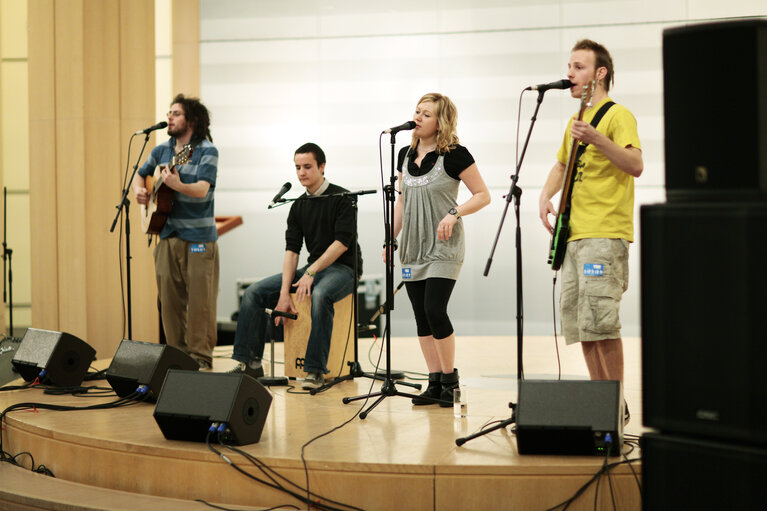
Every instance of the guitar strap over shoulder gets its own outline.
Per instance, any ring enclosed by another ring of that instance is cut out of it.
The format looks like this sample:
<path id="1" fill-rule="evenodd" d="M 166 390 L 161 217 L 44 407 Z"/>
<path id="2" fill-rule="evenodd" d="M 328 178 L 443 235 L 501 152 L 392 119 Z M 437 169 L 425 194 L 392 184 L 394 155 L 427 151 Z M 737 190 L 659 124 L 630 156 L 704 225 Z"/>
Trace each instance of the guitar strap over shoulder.
<path id="1" fill-rule="evenodd" d="M 601 120 L 607 112 L 616 102 L 609 101 L 603 105 L 595 115 L 590 124 L 596 129 Z M 587 143 L 581 143 L 578 147 L 575 160 L 577 162 L 585 151 L 588 145 Z"/>
<path id="2" fill-rule="evenodd" d="M 570 230 L 569 223 L 571 206 L 573 194 L 573 188 L 575 183 L 577 172 L 574 171 L 580 158 L 585 150 L 588 144 L 579 143 L 574 155 L 573 154 L 571 145 L 570 156 L 575 160 L 568 159 L 566 179 L 570 182 L 567 183 L 568 187 L 563 186 L 563 191 L 564 203 L 560 205 L 560 210 L 557 216 L 557 222 L 553 233 L 549 257 L 548 261 L 552 269 L 556 271 L 561 268 L 565 256 L 565 252 Z M 615 103 L 610 101 L 603 105 L 595 115 L 590 124 L 596 129 L 601 120 L 605 114 Z"/>

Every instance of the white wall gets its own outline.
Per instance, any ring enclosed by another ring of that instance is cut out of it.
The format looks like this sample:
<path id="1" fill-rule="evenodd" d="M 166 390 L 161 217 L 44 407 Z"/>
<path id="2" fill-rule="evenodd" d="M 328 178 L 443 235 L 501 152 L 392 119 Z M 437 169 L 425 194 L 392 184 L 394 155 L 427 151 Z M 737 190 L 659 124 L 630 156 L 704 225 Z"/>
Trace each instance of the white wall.
<path id="1" fill-rule="evenodd" d="M 610 97 L 631 109 L 637 117 L 646 171 L 636 182 L 636 206 L 664 201 L 662 53 L 663 28 L 717 18 L 765 14 L 763 0 L 668 0 L 620 1 L 532 0 L 514 1 L 490 0 L 458 1 L 454 0 L 367 2 L 359 1 L 201 0 L 201 97 L 212 112 L 212 135 L 220 151 L 216 204 L 217 215 L 242 215 L 245 224 L 220 238 L 221 284 L 218 315 L 224 318 L 236 309 L 235 279 L 265 276 L 280 270 L 284 249 L 284 230 L 287 207 L 267 211 L 266 205 L 285 180 L 297 187 L 287 197 L 300 194 L 292 163 L 293 150 L 306 141 L 317 142 L 327 153 L 326 176 L 332 181 L 352 190 L 378 188 L 380 194 L 361 197 L 359 227 L 366 274 L 384 274 L 380 257 L 383 233 L 379 132 L 410 119 L 416 102 L 423 93 L 437 91 L 450 96 L 458 107 L 460 140 L 472 152 L 494 199 L 490 207 L 465 219 L 468 234 L 466 261 L 451 301 L 450 313 L 458 335 L 511 334 L 516 331 L 514 216 L 510 208 L 489 279 L 481 276 L 499 224 L 514 166 L 516 132 L 519 126 L 521 149 L 538 93 L 526 92 L 519 108 L 519 93 L 528 85 L 564 78 L 569 50 L 576 40 L 587 37 L 605 44 L 614 56 L 616 82 Z M 561 138 L 566 120 L 578 107 L 563 91 L 548 91 L 545 96 L 521 172 L 525 334 L 552 334 L 552 274 L 546 263 L 549 239 L 537 217 L 537 198 Z M 624 297 L 622 316 L 625 336 L 639 335 L 639 250 L 636 242 L 630 251 L 631 285 Z M 415 335 L 410 305 L 404 292 L 398 295 L 393 316 L 393 336 Z M 388 184 L 390 144 L 388 136 L 383 139 L 383 171 Z M 410 142 L 409 132 L 397 136 L 397 149 Z"/>

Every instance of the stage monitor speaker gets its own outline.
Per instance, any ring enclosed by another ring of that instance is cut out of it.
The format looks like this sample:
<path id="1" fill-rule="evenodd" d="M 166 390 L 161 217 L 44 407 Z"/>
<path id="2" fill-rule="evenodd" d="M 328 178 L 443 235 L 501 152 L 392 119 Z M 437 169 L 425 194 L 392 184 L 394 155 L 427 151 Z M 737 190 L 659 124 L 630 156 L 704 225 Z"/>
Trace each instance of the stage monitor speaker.
<path id="1" fill-rule="evenodd" d="M 644 425 L 670 433 L 704 435 L 718 438 L 767 443 L 767 388 L 764 377 L 767 355 L 763 321 L 767 307 L 767 272 L 764 268 L 767 252 L 767 204 L 687 203 L 642 206 L 640 211 L 641 233 L 641 312 L 643 411 Z"/>
<path id="2" fill-rule="evenodd" d="M 154 417 L 166 439 L 204 442 L 212 423 L 225 423 L 224 442 L 236 445 L 242 445 L 259 442 L 272 399 L 271 395 L 264 386 L 250 376 L 242 374 L 195 372 L 172 369 L 168 371 L 154 410 Z M 210 441 L 217 441 L 217 436 L 213 434 Z"/>
<path id="3" fill-rule="evenodd" d="M 751 510 L 764 509 L 767 501 L 767 450 L 748 445 L 722 443 L 687 437 L 679 437 L 653 433 L 644 434 L 641 441 L 643 493 L 643 510 L 650 511 L 666 509 L 673 510 Z"/>
<path id="4" fill-rule="evenodd" d="M 12 360 L 20 344 L 20 339 L 11 337 L 7 337 L 0 340 L 0 388 L 13 380 L 20 378 L 18 372 L 12 364 Z"/>
<path id="5" fill-rule="evenodd" d="M 123 340 L 119 346 L 106 373 L 106 379 L 118 396 L 125 397 L 135 392 L 140 385 L 148 385 L 148 400 L 155 400 L 159 394 L 168 369 L 180 369 L 194 371 L 198 370 L 198 363 L 190 356 L 176 347 L 160 344 L 128 340 Z"/>
<path id="6" fill-rule="evenodd" d="M 722 200 L 767 199 L 767 19 L 761 18 L 688 25 L 664 30 L 663 41 L 665 148 L 665 181 L 668 200 Z"/>
<path id="7" fill-rule="evenodd" d="M 524 454 L 593 455 L 605 455 L 606 448 L 612 456 L 620 455 L 623 443 L 623 417 L 624 403 L 621 383 L 616 381 L 564 380 L 520 380 L 517 409 L 515 413 L 518 453 Z M 608 445 L 606 439 L 608 433 L 612 440 Z"/>
<path id="8" fill-rule="evenodd" d="M 79 338 L 67 333 L 29 328 L 22 339 L 21 343 L 13 358 L 12 363 L 21 376 L 28 382 L 40 378 L 40 383 L 66 387 L 77 386 L 81 384 L 92 362 L 95 358 L 95 349 Z"/>

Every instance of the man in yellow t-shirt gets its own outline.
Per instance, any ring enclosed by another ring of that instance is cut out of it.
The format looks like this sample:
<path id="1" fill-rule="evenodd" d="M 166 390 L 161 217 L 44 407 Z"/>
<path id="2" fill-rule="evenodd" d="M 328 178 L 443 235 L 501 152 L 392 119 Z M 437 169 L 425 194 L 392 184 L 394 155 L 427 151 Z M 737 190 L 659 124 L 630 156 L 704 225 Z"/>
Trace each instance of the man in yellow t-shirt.
<path id="1" fill-rule="evenodd" d="M 548 216 L 558 214 L 550 199 L 561 189 L 569 152 L 574 138 L 588 145 L 577 166 L 572 193 L 570 231 L 562 270 L 561 313 L 563 330 L 568 344 L 581 343 L 591 380 L 623 380 L 623 349 L 620 331 L 619 311 L 621 297 L 628 284 L 628 244 L 633 241 L 634 178 L 640 176 L 643 170 L 642 154 L 634 116 L 625 107 L 615 104 L 608 110 L 595 129 L 590 123 L 603 104 L 609 101 L 608 92 L 613 79 L 613 60 L 605 47 L 585 38 L 574 45 L 568 64 L 568 78 L 574 85 L 570 88 L 573 98 L 580 98 L 584 87 L 594 78 L 596 83 L 589 108 L 585 111 L 582 121 L 571 119 L 557 155 L 557 161 L 549 173 L 539 199 L 539 215 L 545 227 L 554 232 Z"/>

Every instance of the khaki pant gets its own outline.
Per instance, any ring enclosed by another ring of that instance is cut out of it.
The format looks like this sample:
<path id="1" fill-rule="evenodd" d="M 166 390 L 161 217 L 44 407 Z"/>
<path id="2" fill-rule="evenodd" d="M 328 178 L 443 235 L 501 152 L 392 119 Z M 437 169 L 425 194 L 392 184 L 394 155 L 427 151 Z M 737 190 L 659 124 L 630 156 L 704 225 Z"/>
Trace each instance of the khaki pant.
<path id="1" fill-rule="evenodd" d="M 219 256 L 216 242 L 196 243 L 185 241 L 178 238 L 159 239 L 154 252 L 155 266 L 158 291 L 161 304 L 161 316 L 167 344 L 182 349 L 194 358 L 211 361 L 213 349 L 217 342 L 217 319 L 216 310 L 219 281 Z"/>

